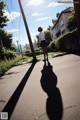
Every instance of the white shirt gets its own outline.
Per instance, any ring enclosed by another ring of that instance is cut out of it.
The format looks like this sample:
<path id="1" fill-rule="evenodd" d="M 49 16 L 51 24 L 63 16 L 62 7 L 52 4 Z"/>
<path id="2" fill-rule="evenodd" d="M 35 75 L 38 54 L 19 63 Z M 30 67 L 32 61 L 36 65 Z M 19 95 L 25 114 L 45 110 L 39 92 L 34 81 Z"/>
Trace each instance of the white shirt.
<path id="1" fill-rule="evenodd" d="M 40 43 L 41 41 L 45 40 L 45 36 L 41 31 L 38 36 L 39 38 Z"/>

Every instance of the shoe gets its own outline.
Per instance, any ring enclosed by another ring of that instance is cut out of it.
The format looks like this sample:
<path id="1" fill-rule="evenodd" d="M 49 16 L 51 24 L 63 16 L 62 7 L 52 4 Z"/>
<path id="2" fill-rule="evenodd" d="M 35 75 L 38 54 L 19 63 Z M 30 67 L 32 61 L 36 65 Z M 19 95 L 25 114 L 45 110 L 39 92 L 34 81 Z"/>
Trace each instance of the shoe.
<path id="1" fill-rule="evenodd" d="M 43 59 L 43 62 L 47 61 L 45 60 L 47 59 Z"/>

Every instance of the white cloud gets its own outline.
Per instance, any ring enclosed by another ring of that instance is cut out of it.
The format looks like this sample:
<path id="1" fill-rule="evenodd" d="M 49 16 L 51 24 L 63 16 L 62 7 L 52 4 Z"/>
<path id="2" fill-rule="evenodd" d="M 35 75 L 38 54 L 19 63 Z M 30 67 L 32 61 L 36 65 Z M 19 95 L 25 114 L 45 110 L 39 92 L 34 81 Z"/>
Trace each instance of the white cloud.
<path id="1" fill-rule="evenodd" d="M 20 16 L 20 14 L 21 13 L 14 11 L 10 13 L 10 17 L 12 21 L 13 20 Z"/>
<path id="2" fill-rule="evenodd" d="M 40 16 L 44 14 L 42 13 L 33 13 L 32 15 L 33 17 L 38 16 Z"/>
<path id="3" fill-rule="evenodd" d="M 44 3 L 44 0 L 30 0 L 27 2 L 27 6 L 38 6 Z"/>
<path id="4" fill-rule="evenodd" d="M 7 30 L 7 31 L 12 33 L 20 31 L 17 29 L 10 29 L 12 30 Z"/>
<path id="5" fill-rule="evenodd" d="M 54 2 L 50 2 L 52 3 L 49 3 L 47 7 L 55 7 L 61 5 L 63 5 L 63 3 Z"/>
<path id="6" fill-rule="evenodd" d="M 10 14 L 9 12 L 5 10 L 5 14 L 3 15 L 7 15 L 10 20 L 10 21 L 14 20 L 21 15 L 19 14 L 21 13 L 14 11 L 13 10 Z"/>
<path id="7" fill-rule="evenodd" d="M 44 21 L 50 18 L 48 17 L 42 17 L 35 20 L 38 21 Z"/>

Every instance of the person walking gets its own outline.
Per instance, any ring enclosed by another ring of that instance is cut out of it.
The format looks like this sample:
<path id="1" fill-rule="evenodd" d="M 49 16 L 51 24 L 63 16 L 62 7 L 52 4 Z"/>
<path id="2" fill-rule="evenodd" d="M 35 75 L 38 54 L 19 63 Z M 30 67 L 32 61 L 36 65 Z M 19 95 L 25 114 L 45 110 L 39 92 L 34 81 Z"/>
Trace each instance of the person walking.
<path id="1" fill-rule="evenodd" d="M 42 33 L 43 29 L 42 27 L 39 27 L 38 30 L 39 33 L 38 38 L 40 45 L 42 48 L 44 56 L 44 61 L 43 59 L 44 63 L 47 59 L 48 62 L 48 57 L 47 44 L 46 42 L 44 33 L 43 32 Z"/>

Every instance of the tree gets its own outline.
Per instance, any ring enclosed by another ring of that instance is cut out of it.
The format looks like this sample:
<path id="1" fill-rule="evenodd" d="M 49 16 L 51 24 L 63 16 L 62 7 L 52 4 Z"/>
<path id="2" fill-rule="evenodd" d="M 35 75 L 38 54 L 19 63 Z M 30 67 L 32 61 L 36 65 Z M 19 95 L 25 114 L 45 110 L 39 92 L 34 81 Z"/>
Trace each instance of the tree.
<path id="1" fill-rule="evenodd" d="M 70 16 L 69 15 L 68 22 L 68 27 L 70 31 L 71 31 L 77 28 L 76 20 L 75 16 L 75 12 L 73 8 Z"/>
<path id="2" fill-rule="evenodd" d="M 4 47 L 8 49 L 11 49 L 12 43 L 12 33 L 7 32 L 4 28 L 7 24 L 5 23 L 10 20 L 9 19 L 5 14 L 4 6 L 5 8 L 6 4 L 2 1 L 0 1 L 0 42 L 2 43 L 2 47 Z"/>
<path id="3" fill-rule="evenodd" d="M 6 5 L 3 1 L 0 1 L 0 28 L 4 28 L 2 27 L 6 26 L 6 22 L 10 20 L 9 19 L 6 15 L 3 14 L 5 13 L 4 8 Z"/>
<path id="4" fill-rule="evenodd" d="M 13 34 L 9 33 L 3 29 L 0 29 L 0 38 L 2 41 L 4 47 L 8 49 L 12 48 L 11 47 L 12 41 L 12 35 Z"/>
<path id="5" fill-rule="evenodd" d="M 79 41 L 80 39 L 80 0 L 73 0 L 75 13 L 76 20 L 78 31 L 79 35 L 78 33 L 79 37 Z"/>
<path id="6" fill-rule="evenodd" d="M 49 29 L 48 31 L 47 29 L 45 32 L 44 30 L 45 38 L 48 45 L 52 40 L 50 33 Z"/>
<path id="7" fill-rule="evenodd" d="M 12 42 L 11 47 L 10 49 L 14 51 L 16 51 L 16 44 Z"/>

